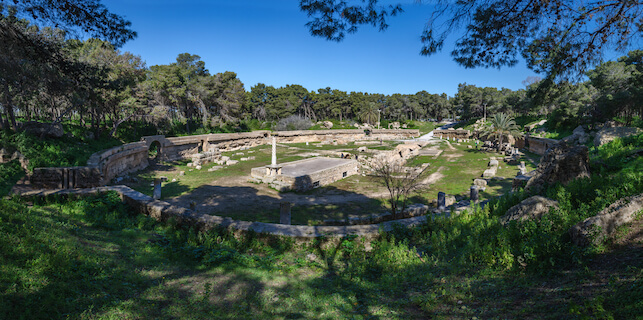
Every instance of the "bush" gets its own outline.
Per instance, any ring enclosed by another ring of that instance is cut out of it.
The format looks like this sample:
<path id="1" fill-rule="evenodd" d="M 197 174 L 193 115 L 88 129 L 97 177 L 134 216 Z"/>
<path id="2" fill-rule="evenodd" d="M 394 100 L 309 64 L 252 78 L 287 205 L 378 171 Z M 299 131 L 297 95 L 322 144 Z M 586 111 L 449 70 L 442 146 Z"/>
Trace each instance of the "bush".
<path id="1" fill-rule="evenodd" d="M 274 129 L 278 131 L 306 130 L 312 126 L 312 123 L 310 119 L 296 115 L 293 115 L 286 118 L 279 120 Z"/>

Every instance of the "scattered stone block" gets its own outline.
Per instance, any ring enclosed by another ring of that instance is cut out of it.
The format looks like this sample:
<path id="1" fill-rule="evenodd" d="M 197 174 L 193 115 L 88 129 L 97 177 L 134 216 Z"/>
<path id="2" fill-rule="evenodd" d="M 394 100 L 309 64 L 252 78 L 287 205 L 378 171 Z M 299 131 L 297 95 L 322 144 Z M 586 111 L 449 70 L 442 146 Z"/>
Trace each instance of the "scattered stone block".
<path id="1" fill-rule="evenodd" d="M 445 200 L 446 194 L 443 192 L 439 192 L 438 195 L 437 205 L 438 209 L 442 211 L 445 210 L 446 206 L 446 198 Z"/>
<path id="2" fill-rule="evenodd" d="M 473 201 L 478 201 L 479 199 L 479 195 L 478 190 L 479 192 L 479 187 L 476 185 L 474 185 L 470 187 L 470 200 Z"/>
<path id="3" fill-rule="evenodd" d="M 641 132 L 641 129 L 632 127 L 616 127 L 608 128 L 610 127 L 605 127 L 599 131 L 596 135 L 594 139 L 594 145 L 598 147 L 607 143 L 615 139 L 629 136 L 637 134 Z"/>
<path id="4" fill-rule="evenodd" d="M 497 172 L 497 167 L 490 167 L 483 172 L 482 177 L 485 178 L 491 178 L 495 176 Z"/>
<path id="5" fill-rule="evenodd" d="M 571 147 L 564 142 L 560 142 L 547 150 L 533 176 L 525 186 L 525 190 L 531 190 L 537 192 L 542 189 L 545 185 L 559 182 L 566 184 L 577 178 L 590 177 L 588 157 L 588 148 L 585 146 L 577 146 Z"/>
<path id="6" fill-rule="evenodd" d="M 502 218 L 501 216 L 501 223 L 505 225 L 514 220 L 519 222 L 528 219 L 540 219 L 545 214 L 549 212 L 551 208 L 558 208 L 558 202 L 541 196 L 533 196 L 524 200 L 520 203 L 510 208 Z"/>
<path id="7" fill-rule="evenodd" d="M 201 170 L 202 168 L 202 166 L 200 165 L 198 165 L 196 166 L 195 167 L 196 170 Z"/>
<path id="8" fill-rule="evenodd" d="M 236 160 L 228 160 L 227 162 L 226 160 L 226 165 L 234 165 L 238 163 L 240 161 Z"/>
<path id="9" fill-rule="evenodd" d="M 64 134 L 63 127 L 61 123 L 42 123 L 34 121 L 30 121 L 22 124 L 22 129 L 28 133 L 38 136 L 43 135 L 47 137 L 54 138 L 61 138 Z"/>
<path id="10" fill-rule="evenodd" d="M 643 210 L 643 194 L 639 194 L 621 199 L 599 212 L 596 216 L 588 218 L 570 228 L 569 232 L 573 242 L 577 245 L 582 246 L 587 246 L 591 244 L 600 245 L 606 239 L 612 236 L 614 232 L 620 226 L 632 222 L 635 218 L 636 214 Z"/>
<path id="11" fill-rule="evenodd" d="M 487 185 L 487 181 L 483 179 L 474 179 L 473 184 L 479 187 L 486 187 Z"/>
<path id="12" fill-rule="evenodd" d="M 280 205 L 280 224 L 291 225 L 291 211 L 292 203 L 286 201 L 282 201 Z"/>

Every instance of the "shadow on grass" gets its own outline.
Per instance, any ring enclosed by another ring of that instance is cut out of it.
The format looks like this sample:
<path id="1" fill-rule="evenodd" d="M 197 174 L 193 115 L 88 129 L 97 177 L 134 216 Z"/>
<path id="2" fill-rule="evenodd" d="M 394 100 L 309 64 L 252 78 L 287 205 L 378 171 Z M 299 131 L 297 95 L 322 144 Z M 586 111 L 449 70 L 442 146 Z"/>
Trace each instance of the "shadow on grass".
<path id="1" fill-rule="evenodd" d="M 179 181 L 172 181 L 174 182 L 163 183 L 162 186 L 161 190 L 162 199 L 171 198 L 175 197 L 184 193 L 190 190 L 189 186 L 181 184 Z"/>
<path id="2" fill-rule="evenodd" d="M 164 187 L 163 192 L 164 200 L 178 206 L 189 207 L 192 202 L 196 203 L 196 211 L 203 213 L 229 217 L 239 220 L 273 223 L 279 223 L 281 201 L 287 201 L 292 203 L 292 224 L 317 224 L 325 220 L 336 220 L 345 221 L 351 216 L 378 214 L 386 210 L 381 200 L 370 198 L 365 195 L 338 189 L 334 187 L 322 187 L 306 193 L 285 192 L 274 195 L 260 194 L 258 189 L 244 186 L 232 187 L 207 185 L 203 185 L 182 196 L 172 198 L 165 190 L 172 189 L 168 186 Z M 177 183 L 176 188 L 184 187 Z M 173 193 L 179 194 L 181 189 Z"/>
<path id="3" fill-rule="evenodd" d="M 95 202 L 87 202 L 81 211 L 65 209 L 65 204 L 55 203 L 46 207 L 29 209 L 25 206 L 0 200 L 2 209 L 12 208 L 11 213 L 3 211 L 0 217 L 5 223 L 0 226 L 0 232 L 21 238 L 21 243 L 14 243 L 10 237 L 0 237 L 3 258 L 0 263 L 0 319 L 119 318 L 138 319 L 215 318 L 219 316 L 237 318 L 255 318 L 256 314 L 263 312 L 264 305 L 261 296 L 265 288 L 258 277 L 250 273 L 236 270 L 216 277 L 210 277 L 191 265 L 190 258 L 172 261 L 163 250 L 149 241 L 151 232 L 133 228 L 128 224 L 118 220 L 110 220 L 114 215 L 107 213 L 99 226 L 92 226 L 94 213 L 103 216 L 104 212 L 90 212 Z"/>

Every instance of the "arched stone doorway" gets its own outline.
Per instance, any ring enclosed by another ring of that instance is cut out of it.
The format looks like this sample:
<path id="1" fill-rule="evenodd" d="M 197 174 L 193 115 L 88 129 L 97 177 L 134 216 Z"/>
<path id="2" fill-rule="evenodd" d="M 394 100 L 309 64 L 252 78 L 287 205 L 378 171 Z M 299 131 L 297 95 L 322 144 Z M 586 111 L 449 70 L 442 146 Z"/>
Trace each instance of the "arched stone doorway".
<path id="1" fill-rule="evenodd" d="M 148 161 L 152 163 L 156 163 L 157 160 L 160 159 L 161 150 L 162 148 L 160 142 L 155 140 L 156 141 L 152 141 L 149 145 L 148 152 Z"/>

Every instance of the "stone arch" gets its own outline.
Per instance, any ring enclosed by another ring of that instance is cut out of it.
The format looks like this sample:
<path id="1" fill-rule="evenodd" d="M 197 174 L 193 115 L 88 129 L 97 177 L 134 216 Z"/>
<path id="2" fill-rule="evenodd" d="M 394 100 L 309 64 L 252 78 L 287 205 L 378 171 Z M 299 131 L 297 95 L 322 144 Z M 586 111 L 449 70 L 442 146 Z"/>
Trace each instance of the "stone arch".
<path id="1" fill-rule="evenodd" d="M 157 140 L 154 140 L 149 143 L 148 144 L 148 161 L 154 161 L 161 158 L 160 157 L 160 156 L 162 152 L 162 147 L 161 143 Z"/>
<path id="2" fill-rule="evenodd" d="M 201 153 L 207 151 L 206 148 L 206 141 L 204 140 L 200 140 L 200 143 L 198 144 L 197 153 Z"/>

